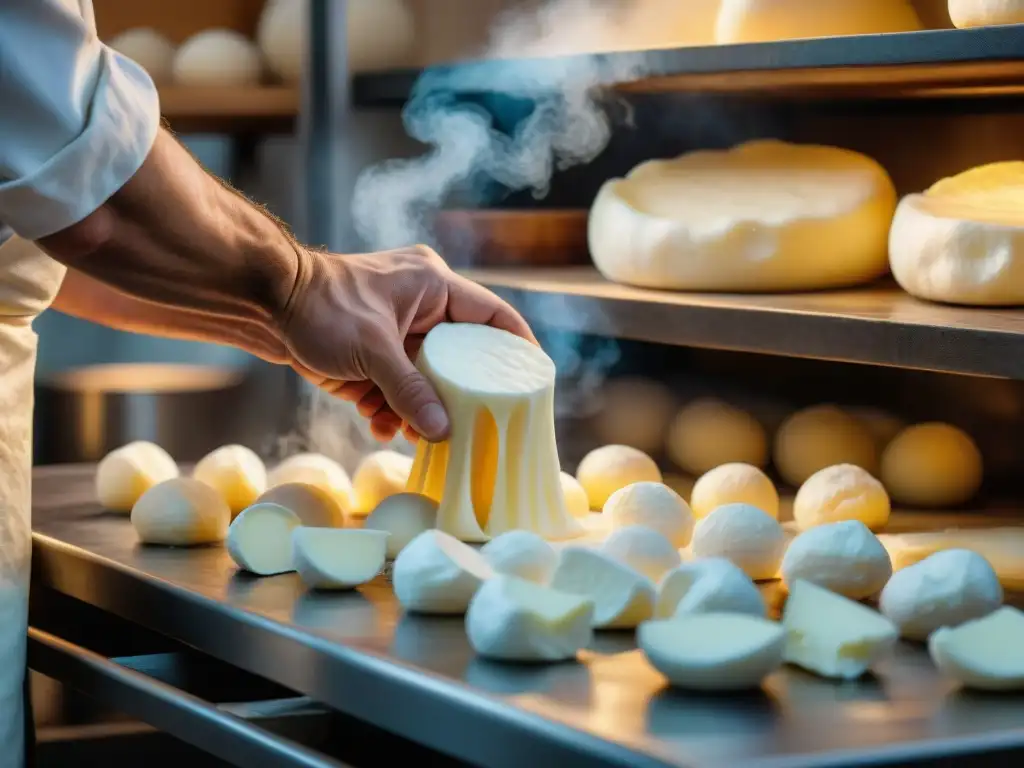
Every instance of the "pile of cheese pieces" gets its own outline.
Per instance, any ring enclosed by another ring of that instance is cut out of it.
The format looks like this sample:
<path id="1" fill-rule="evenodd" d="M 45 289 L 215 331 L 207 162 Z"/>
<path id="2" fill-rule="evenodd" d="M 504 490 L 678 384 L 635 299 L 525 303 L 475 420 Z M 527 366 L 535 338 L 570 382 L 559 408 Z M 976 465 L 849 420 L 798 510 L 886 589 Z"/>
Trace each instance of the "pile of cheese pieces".
<path id="1" fill-rule="evenodd" d="M 341 466 L 322 454 L 301 454 L 290 458 L 268 472 L 260 458 L 245 446 L 231 445 L 216 449 L 197 463 L 191 477 L 180 477 L 178 465 L 166 451 L 151 442 L 137 441 L 112 451 L 99 463 L 96 475 L 97 499 L 106 510 L 130 514 L 133 526 L 142 543 L 169 546 L 225 545 L 234 562 L 245 571 L 264 576 L 296 571 L 309 587 L 319 589 L 349 589 L 372 580 L 385 565 L 389 544 L 387 531 L 344 527 L 347 521 L 360 519 L 386 499 L 404 491 L 413 459 L 391 451 L 380 451 L 363 458 L 352 480 Z"/>

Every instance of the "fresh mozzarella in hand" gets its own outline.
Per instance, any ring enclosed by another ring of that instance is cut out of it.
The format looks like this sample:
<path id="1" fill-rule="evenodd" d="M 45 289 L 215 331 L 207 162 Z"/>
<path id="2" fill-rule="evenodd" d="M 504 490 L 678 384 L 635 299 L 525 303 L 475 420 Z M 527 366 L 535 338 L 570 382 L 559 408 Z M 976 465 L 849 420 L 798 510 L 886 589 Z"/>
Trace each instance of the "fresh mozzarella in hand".
<path id="1" fill-rule="evenodd" d="M 600 552 L 579 547 L 567 547 L 562 551 L 559 563 L 551 582 L 553 589 L 588 597 L 594 604 L 593 627 L 600 629 L 632 628 L 652 616 L 655 597 L 655 587 L 651 580 L 625 565 Z"/>
<path id="2" fill-rule="evenodd" d="M 229 554 L 238 567 L 251 573 L 266 576 L 295 571 L 292 555 L 292 531 L 301 525 L 301 520 L 294 512 L 280 505 L 268 503 L 258 503 L 240 512 L 228 529 L 226 545 Z"/>
<path id="3" fill-rule="evenodd" d="M 395 596 L 406 611 L 430 614 L 464 614 L 473 596 L 482 583 L 495 575 L 494 570 L 478 551 L 450 535 L 438 530 L 428 530 L 416 537 L 400 552 L 395 560 L 391 576 Z"/>
<path id="4" fill-rule="evenodd" d="M 730 561 L 720 558 L 709 558 L 683 564 L 667 574 L 659 584 L 654 616 L 658 618 L 666 618 L 693 613 L 738 613 L 763 617 L 766 613 L 765 602 L 755 583 L 738 567 Z"/>

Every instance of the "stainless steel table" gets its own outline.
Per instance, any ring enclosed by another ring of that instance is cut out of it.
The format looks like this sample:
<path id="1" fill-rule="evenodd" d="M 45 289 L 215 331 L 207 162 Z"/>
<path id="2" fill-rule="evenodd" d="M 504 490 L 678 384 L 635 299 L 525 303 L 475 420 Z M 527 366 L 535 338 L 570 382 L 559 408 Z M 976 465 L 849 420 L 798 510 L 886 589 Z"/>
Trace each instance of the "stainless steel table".
<path id="1" fill-rule="evenodd" d="M 239 574 L 222 548 L 174 549 L 140 547 L 126 517 L 102 512 L 92 501 L 92 467 L 38 469 L 35 478 L 34 587 L 52 589 L 168 637 L 434 751 L 473 764 L 503 768 L 530 766 L 786 766 L 899 765 L 962 757 L 976 766 L 1024 756 L 1024 697 L 991 697 L 962 693 L 935 672 L 922 648 L 905 646 L 868 681 L 837 685 L 788 668 L 768 678 L 763 693 L 715 697 L 671 692 L 636 652 L 631 633 L 600 636 L 577 662 L 546 667 L 501 665 L 475 658 L 465 638 L 461 620 L 404 616 L 384 578 L 350 594 L 312 594 L 292 575 L 258 579 Z"/>

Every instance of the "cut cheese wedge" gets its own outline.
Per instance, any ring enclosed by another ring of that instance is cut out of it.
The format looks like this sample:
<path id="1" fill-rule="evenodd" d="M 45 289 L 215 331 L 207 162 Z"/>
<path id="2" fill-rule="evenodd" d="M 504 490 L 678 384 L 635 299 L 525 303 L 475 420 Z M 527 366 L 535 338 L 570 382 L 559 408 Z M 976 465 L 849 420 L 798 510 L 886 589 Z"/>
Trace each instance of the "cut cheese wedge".
<path id="1" fill-rule="evenodd" d="M 353 529 L 298 527 L 292 533 L 292 555 L 295 568 L 303 582 L 312 589 L 335 590 L 350 589 L 373 580 L 381 571 L 385 563 L 386 541 L 388 534 L 380 531 Z"/>
<path id="2" fill-rule="evenodd" d="M 654 668 L 666 677 L 671 685 L 686 689 L 708 691 L 725 691 L 749 689 L 758 686 L 765 677 L 782 666 L 786 634 L 781 626 L 764 618 L 739 614 L 706 613 L 678 616 L 672 619 L 643 622 L 638 629 L 637 642 L 644 655 Z"/>
<path id="3" fill-rule="evenodd" d="M 1016 161 L 981 166 L 938 182 L 923 194 L 911 194 L 901 201 L 895 215 L 890 236 L 890 263 L 894 277 L 907 292 L 920 298 L 954 304 L 988 306 L 1024 304 L 1024 162 Z"/>
<path id="4" fill-rule="evenodd" d="M 254 574 L 266 576 L 294 571 L 292 552 L 292 531 L 303 523 L 294 512 L 280 505 L 269 503 L 258 503 L 240 512 L 228 529 L 226 545 L 229 555 L 239 568 Z"/>
<path id="5" fill-rule="evenodd" d="M 321 528 L 326 527 L 343 527 L 345 522 L 345 511 L 338 497 L 319 486 L 301 482 L 292 482 L 270 488 L 258 498 L 256 503 L 267 503 L 280 505 L 294 512 L 300 519 L 304 526 Z"/>
<path id="6" fill-rule="evenodd" d="M 382 501 L 365 520 L 363 528 L 368 529 L 385 531 L 390 534 L 387 540 L 387 555 L 389 559 L 394 559 L 404 547 L 424 531 L 434 528 L 436 524 L 438 504 L 434 500 L 419 494 L 403 493 L 390 496 Z"/>
<path id="7" fill-rule="evenodd" d="M 1004 607 L 986 616 L 963 624 L 957 627 L 939 629 L 930 636 L 928 645 L 931 658 L 940 670 L 966 687 L 991 691 L 1024 690 L 1024 613 L 1013 607 Z"/>
<path id="8" fill-rule="evenodd" d="M 868 157 L 843 149 L 766 140 L 746 143 L 728 151 L 696 151 L 672 160 L 652 160 L 639 165 L 624 179 L 612 179 L 601 188 L 590 212 L 588 241 L 595 265 L 608 280 L 648 288 L 706 291 L 755 292 L 834 288 L 872 280 L 887 272 L 887 234 L 897 200 L 894 186 L 882 167 Z M 821 243 L 829 242 L 829 259 L 821 258 Z"/>
<path id="9" fill-rule="evenodd" d="M 787 634 L 785 653 L 785 661 L 827 678 L 852 679 L 860 677 L 877 661 L 890 651 L 898 639 L 898 630 L 893 623 L 872 609 L 808 582 L 799 580 L 790 585 L 790 592 L 784 609 L 782 622 Z"/>
<path id="10" fill-rule="evenodd" d="M 574 658 L 577 652 L 592 640 L 593 603 L 586 597 L 562 592 L 507 575 L 501 575 L 485 582 L 472 598 L 466 616 L 466 630 L 468 639 L 476 654 L 492 659 L 523 662 L 555 662 Z"/>
<path id="11" fill-rule="evenodd" d="M 1012 590 L 1024 589 L 1024 528 L 1002 527 L 986 529 L 950 529 L 943 531 L 900 534 L 880 534 L 878 538 L 889 553 L 895 571 L 899 571 L 937 552 L 952 549 L 965 549 L 975 552 L 985 558 L 995 571 L 1003 587 Z"/>
<path id="12" fill-rule="evenodd" d="M 650 618 L 653 614 L 656 591 L 652 580 L 601 552 L 571 545 L 562 551 L 558 566 L 551 581 L 553 589 L 588 597 L 594 603 L 593 626 L 599 629 L 629 629 Z"/>
<path id="13" fill-rule="evenodd" d="M 767 42 L 790 39 L 914 31 L 921 29 L 921 23 L 910 0 L 834 0 L 810 2 L 806 0 L 721 0 L 715 35 L 718 44 Z"/>
<path id="14" fill-rule="evenodd" d="M 683 564 L 668 573 L 659 584 L 654 616 L 658 618 L 666 618 L 694 613 L 737 613 L 764 617 L 766 613 L 766 604 L 755 583 L 737 566 L 728 560 L 720 558 L 709 558 Z"/>
<path id="15" fill-rule="evenodd" d="M 430 614 L 464 614 L 473 596 L 482 583 L 495 575 L 494 570 L 479 552 L 450 535 L 438 530 L 428 530 L 418 536 L 403 549 L 395 560 L 391 577 L 395 596 L 406 611 Z"/>
<path id="16" fill-rule="evenodd" d="M 448 411 L 451 423 L 451 437 L 438 445 L 420 441 L 408 488 L 439 501 L 438 528 L 466 542 L 481 542 L 511 530 L 527 530 L 553 541 L 581 536 L 583 528 L 569 513 L 563 493 L 555 439 L 554 414 L 555 365 L 540 347 L 510 333 L 484 325 L 466 324 L 439 324 L 426 335 L 417 364 L 437 390 Z"/>
<path id="17" fill-rule="evenodd" d="M 558 555 L 552 546 L 538 535 L 527 531 L 510 531 L 493 539 L 481 548 L 480 552 L 497 573 L 514 576 L 524 580 L 542 584 L 548 584 L 558 563 Z"/>
<path id="18" fill-rule="evenodd" d="M 950 18 L 955 27 L 963 29 L 977 27 L 1024 23 L 1024 0 L 948 0 L 948 9 Z"/>

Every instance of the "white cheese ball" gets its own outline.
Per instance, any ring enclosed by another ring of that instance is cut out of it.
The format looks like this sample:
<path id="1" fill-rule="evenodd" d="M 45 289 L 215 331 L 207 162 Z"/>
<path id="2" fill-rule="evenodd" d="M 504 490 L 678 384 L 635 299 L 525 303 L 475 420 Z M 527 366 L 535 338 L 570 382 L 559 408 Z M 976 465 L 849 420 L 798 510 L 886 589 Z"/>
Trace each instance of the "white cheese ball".
<path id="1" fill-rule="evenodd" d="M 389 559 L 394 559 L 417 535 L 436 527 L 438 503 L 429 497 L 414 493 L 400 493 L 384 499 L 365 520 L 363 528 L 387 532 L 386 554 Z"/>
<path id="2" fill-rule="evenodd" d="M 109 41 L 109 47 L 137 63 L 149 74 L 154 83 L 161 84 L 169 82 L 173 76 L 173 68 L 176 51 L 175 46 L 162 34 L 151 28 L 140 27 L 124 31 Z"/>
<path id="3" fill-rule="evenodd" d="M 396 599 L 406 611 L 428 614 L 447 615 L 464 615 L 473 596 L 484 581 L 495 576 L 494 570 L 477 550 L 446 533 L 432 529 L 417 536 L 400 552 L 394 562 L 391 579 Z"/>
<path id="4" fill-rule="evenodd" d="M 656 583 L 668 572 L 681 564 L 681 557 L 678 549 L 661 532 L 641 524 L 615 529 L 601 546 L 602 551 L 607 555 L 639 572 Z"/>
<path id="5" fill-rule="evenodd" d="M 601 512 L 608 520 L 613 529 L 635 526 L 645 526 L 661 533 L 676 549 L 689 545 L 693 533 L 694 517 L 689 506 L 678 493 L 660 482 L 636 482 L 619 489 L 609 497 Z"/>
<path id="6" fill-rule="evenodd" d="M 305 453 L 291 456 L 269 471 L 267 483 L 269 488 L 290 483 L 302 483 L 313 485 L 334 496 L 347 513 L 352 507 L 353 487 L 348 474 L 340 464 L 326 456 L 316 453 Z"/>
<path id="7" fill-rule="evenodd" d="M 766 474 L 756 466 L 740 463 L 729 463 L 718 466 L 702 475 L 694 485 L 690 497 L 690 505 L 695 516 L 699 519 L 705 517 L 721 505 L 733 503 L 745 503 L 756 507 L 773 517 L 778 518 L 779 506 L 779 496 L 774 484 Z"/>
<path id="8" fill-rule="evenodd" d="M 651 457 L 637 449 L 622 445 L 608 445 L 593 450 L 586 455 L 578 466 L 576 477 L 586 492 L 588 497 L 591 509 L 601 510 L 610 496 L 623 487 L 638 482 L 661 482 L 662 476 L 658 466 Z"/>
<path id="9" fill-rule="evenodd" d="M 655 612 L 655 618 L 666 618 L 691 613 L 740 613 L 761 616 L 766 615 L 766 604 L 757 586 L 746 573 L 730 561 L 722 558 L 707 558 L 682 564 L 667 574 L 659 584 Z"/>
<path id="10" fill-rule="evenodd" d="M 942 507 L 959 505 L 968 501 L 979 491 L 983 477 L 983 460 L 977 445 L 965 432 L 951 425 L 937 422 L 913 425 L 900 432 L 889 444 L 882 456 L 881 469 L 882 482 L 894 500 L 903 504 L 926 507 Z"/>
<path id="11" fill-rule="evenodd" d="M 594 432 L 598 440 L 606 443 L 628 445 L 650 454 L 659 453 L 664 443 L 667 429 L 675 409 L 675 401 L 669 389 L 659 382 L 640 378 L 620 378 L 607 383 L 600 394 L 600 408 L 594 418 Z"/>
<path id="12" fill-rule="evenodd" d="M 828 590 L 855 600 L 861 600 L 879 592 L 891 577 L 893 569 L 888 552 L 877 537 L 861 521 L 849 520 L 818 526 L 802 533 L 790 542 L 782 561 L 781 574 L 787 586 L 799 579 L 811 582 Z"/>
<path id="13" fill-rule="evenodd" d="M 799 488 L 793 503 L 793 517 L 800 530 L 807 530 L 816 526 L 847 520 L 858 520 L 873 531 L 879 531 L 887 524 L 890 513 L 890 502 L 884 486 L 861 467 L 848 464 L 842 464 L 821 469 L 813 475 Z"/>
<path id="14" fill-rule="evenodd" d="M 196 465 L 192 474 L 193 478 L 208 485 L 217 491 L 227 503 L 232 513 L 232 517 L 236 516 L 244 509 L 256 502 L 257 498 L 267 489 L 267 478 L 265 466 L 259 457 L 249 448 L 239 445 L 228 445 L 215 450 L 200 460 Z"/>
<path id="15" fill-rule="evenodd" d="M 560 479 L 563 496 L 565 500 L 567 510 L 574 518 L 584 518 L 590 514 L 590 503 L 587 493 L 580 482 L 572 475 L 565 472 L 560 472 Z"/>
<path id="16" fill-rule="evenodd" d="M 483 546 L 480 552 L 496 573 L 512 576 L 540 584 L 548 584 L 558 564 L 558 555 L 552 546 L 537 534 L 523 530 L 515 530 L 501 534 Z"/>
<path id="17" fill-rule="evenodd" d="M 393 495 L 405 492 L 413 464 L 412 458 L 394 451 L 386 450 L 369 454 L 360 463 L 353 478 L 354 514 L 358 516 L 366 516 L 385 499 Z"/>
<path id="18" fill-rule="evenodd" d="M 671 423 L 666 448 L 669 457 L 681 468 L 696 475 L 702 474 L 722 464 L 737 462 L 763 466 L 767 465 L 769 456 L 767 435 L 763 426 L 749 414 L 720 400 L 706 398 L 697 400 L 682 408 Z"/>
<path id="19" fill-rule="evenodd" d="M 179 469 L 173 458 L 158 445 L 145 441 L 135 441 L 110 452 L 98 463 L 95 481 L 96 495 L 100 504 L 107 510 L 128 513 L 143 494 L 157 484 L 179 476 Z"/>
<path id="20" fill-rule="evenodd" d="M 141 496 L 131 511 L 131 523 L 142 543 L 175 546 L 189 546 L 218 543 L 225 541 L 231 519 L 231 512 L 224 500 L 216 491 L 207 485 L 192 479 L 179 477 L 165 481 L 153 487 Z"/>
<path id="21" fill-rule="evenodd" d="M 228 29 L 208 29 L 195 34 L 183 43 L 177 51 L 173 64 L 173 77 L 177 84 L 191 86 L 249 86 L 258 84 L 261 78 L 262 64 L 260 53 L 256 45 L 239 32 Z"/>
<path id="22" fill-rule="evenodd" d="M 878 472 L 878 449 L 873 435 L 860 420 L 833 405 L 819 405 L 796 412 L 783 423 L 776 434 L 774 444 L 774 462 L 783 479 L 796 488 L 815 473 L 824 468 L 840 464 L 854 464 L 873 474 Z"/>
<path id="23" fill-rule="evenodd" d="M 965 549 L 952 549 L 938 552 L 893 574 L 880 596 L 879 604 L 881 612 L 899 628 L 902 636 L 913 640 L 924 640 L 934 631 L 942 627 L 954 627 L 967 621 L 985 616 L 999 608 L 1003 599 L 1003 591 L 994 569 L 981 555 Z"/>
<path id="24" fill-rule="evenodd" d="M 706 558 L 719 557 L 731 561 L 754 580 L 766 580 L 776 578 L 787 543 L 786 533 L 778 521 L 756 507 L 746 504 L 728 504 L 718 508 L 697 523 L 690 550 L 695 558 Z"/>

